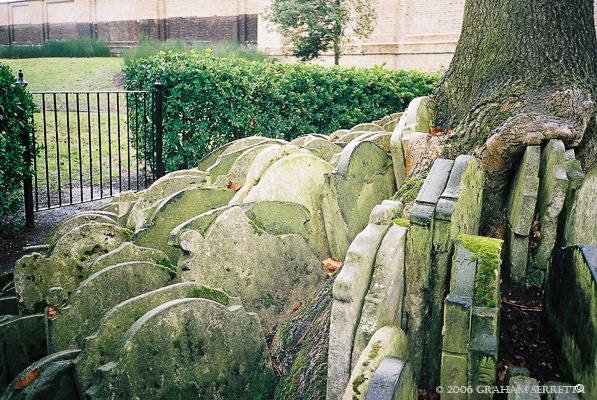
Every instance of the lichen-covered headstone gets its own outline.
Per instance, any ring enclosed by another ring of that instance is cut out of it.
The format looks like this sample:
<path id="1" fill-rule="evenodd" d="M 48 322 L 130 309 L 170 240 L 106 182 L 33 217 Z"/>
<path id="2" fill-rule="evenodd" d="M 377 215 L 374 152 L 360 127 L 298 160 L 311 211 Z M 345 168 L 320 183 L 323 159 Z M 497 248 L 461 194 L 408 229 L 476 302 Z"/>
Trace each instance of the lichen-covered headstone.
<path id="1" fill-rule="evenodd" d="M 182 190 L 169 196 L 156 206 L 151 216 L 149 216 L 142 228 L 136 232 L 133 238 L 134 243 L 140 246 L 154 248 L 166 253 L 172 262 L 176 263 L 179 256 L 179 250 L 169 245 L 170 232 L 180 224 L 209 210 L 226 205 L 232 197 L 233 191 L 226 189 L 222 189 L 205 186 L 206 187 L 194 187 Z"/>
<path id="2" fill-rule="evenodd" d="M 391 225 L 394 218 L 398 215 L 402 208 L 399 202 L 385 201 L 380 205 L 375 206 L 371 214 L 369 223 L 365 229 L 358 234 L 348 249 L 343 266 L 335 281 L 333 289 L 333 300 L 330 322 L 330 336 L 328 358 L 328 376 L 327 399 L 337 399 L 341 397 L 350 376 L 352 351 L 354 337 L 359 321 L 363 304 L 369 285 L 376 255 L 386 233 Z"/>
<path id="3" fill-rule="evenodd" d="M 404 332 L 399 328 L 394 326 L 388 325 L 377 330 L 358 358 L 351 373 L 350 379 L 342 397 L 343 400 L 364 400 L 367 394 L 370 383 L 377 368 L 385 357 L 394 357 L 403 360 L 407 360 L 409 356 L 408 341 Z"/>
<path id="4" fill-rule="evenodd" d="M 335 154 L 339 153 L 342 149 L 340 146 L 320 137 L 312 136 L 304 142 L 301 147 L 308 149 L 316 155 L 327 161 L 329 161 Z"/>
<path id="5" fill-rule="evenodd" d="M 212 175 L 211 178 L 215 187 L 226 187 L 231 182 L 234 184 L 244 184 L 248 172 L 254 160 L 259 153 L 270 146 L 272 144 L 259 144 L 245 149 L 232 163 L 227 171 L 219 175 Z"/>
<path id="6" fill-rule="evenodd" d="M 424 364 L 428 361 L 423 358 L 425 345 L 429 342 L 430 320 L 427 316 L 427 312 L 431 307 L 429 294 L 432 289 L 432 261 L 434 217 L 436 206 L 447 184 L 454 162 L 450 160 L 438 159 L 434 163 L 418 194 L 410 216 L 410 225 L 406 242 L 406 271 L 405 278 L 406 282 L 404 306 L 403 326 L 408 333 L 410 346 L 412 350 L 412 364 L 415 377 L 419 383 L 425 383 Z"/>
<path id="7" fill-rule="evenodd" d="M 374 143 L 364 141 L 352 143 L 345 147 L 341 153 L 337 168 L 330 174 L 326 174 L 325 187 L 323 195 L 323 212 L 327 236 L 332 256 L 337 259 L 343 259 L 350 243 L 367 224 L 370 213 L 374 206 L 391 197 L 396 191 L 391 159 L 387 154 Z"/>
<path id="8" fill-rule="evenodd" d="M 174 269 L 175 268 L 166 254 L 159 250 L 151 248 L 137 246 L 131 242 L 126 242 L 110 252 L 99 257 L 94 261 L 83 271 L 85 279 L 99 271 L 110 266 L 127 262 L 150 262 Z"/>
<path id="9" fill-rule="evenodd" d="M 179 267 L 184 281 L 193 280 L 214 287 L 220 287 L 233 296 L 239 296 L 247 309 L 258 313 L 266 331 L 278 323 L 285 320 L 292 311 L 294 306 L 305 302 L 323 285 L 326 275 L 319 260 L 303 238 L 295 234 L 271 235 L 246 215 L 240 207 L 235 206 L 220 214 L 203 235 L 196 231 L 187 231 L 181 235 L 180 244 L 185 253 L 179 260 Z"/>
<path id="10" fill-rule="evenodd" d="M 207 181 L 205 176 L 193 174 L 191 175 L 177 175 L 173 176 L 167 175 L 159 179 L 150 186 L 139 198 L 132 207 L 128 217 L 127 226 L 136 231 L 142 228 L 154 213 L 155 209 L 163 200 L 184 189 L 206 185 Z"/>
<path id="11" fill-rule="evenodd" d="M 597 245 L 597 213 L 597 207 L 594 205 L 597 198 L 597 167 L 593 167 L 586 175 L 582 184 L 576 191 L 572 197 L 572 202 L 565 219 L 564 232 L 564 240 L 567 246 L 578 245 Z"/>
<path id="12" fill-rule="evenodd" d="M 0 391 L 2 391 L 20 371 L 32 363 L 47 354 L 45 324 L 46 316 L 43 314 L 35 314 L 14 319 L 0 324 L 0 347 L 2 350 L 0 353 Z"/>
<path id="13" fill-rule="evenodd" d="M 51 346 L 54 351 L 65 350 L 71 348 L 81 348 L 84 342 L 84 338 L 96 331 L 105 312 L 125 300 L 143 293 L 171 284 L 177 276 L 172 270 L 156 264 L 145 262 L 130 262 L 115 265 L 101 270 L 81 283 L 76 292 L 69 299 L 65 308 L 59 308 L 51 322 Z"/>
<path id="14" fill-rule="evenodd" d="M 192 282 L 185 282 L 171 285 L 154 290 L 126 300 L 109 310 L 100 321 L 97 332 L 85 338 L 83 354 L 77 358 L 76 363 L 77 376 L 80 384 L 85 390 L 93 384 L 94 379 L 99 379 L 95 376 L 97 368 L 109 362 L 117 360 L 126 332 L 141 316 L 164 303 L 177 299 L 190 298 L 206 298 L 227 306 L 238 303 L 237 299 L 230 298 L 227 294 L 220 290 L 211 288 Z"/>
<path id="15" fill-rule="evenodd" d="M 317 240 L 323 247 L 327 242 L 323 219 L 321 198 L 326 174 L 332 171 L 331 164 L 310 153 L 301 153 L 289 155 L 275 162 L 264 172 L 259 181 L 248 193 L 242 203 L 269 201 L 278 201 L 302 204 L 310 211 L 314 232 L 317 236 Z"/>
<path id="16" fill-rule="evenodd" d="M 527 284 L 534 286 L 542 286 L 544 273 L 551 266 L 551 258 L 557 234 L 558 218 L 563 207 L 568 185 L 565 158 L 565 148 L 562 140 L 550 140 L 543 150 L 540 171 L 540 182 L 537 206 L 537 211 L 540 230 L 540 236 L 538 245 L 533 256 L 531 270 L 527 272 Z M 533 273 L 538 278 L 530 278 Z"/>
<path id="17" fill-rule="evenodd" d="M 50 231 L 44 241 L 52 247 L 58 240 L 60 238 L 71 230 L 82 225 L 95 222 L 99 223 L 116 224 L 117 216 L 111 213 L 97 211 L 87 212 L 76 215 L 63 221 Z"/>
<path id="18" fill-rule="evenodd" d="M 381 362 L 375 371 L 374 375 L 369 384 L 365 400 L 392 400 L 396 399 L 405 400 L 413 400 L 417 399 L 417 387 L 413 378 L 409 361 L 401 360 L 394 357 L 385 357 Z"/>
<path id="19" fill-rule="evenodd" d="M 405 245 L 407 228 L 399 225 L 393 224 L 389 229 L 383 239 L 376 256 L 372 277 L 363 306 L 359 323 L 354 339 L 352 359 L 354 363 L 373 335 L 381 326 L 390 325 L 401 326 L 402 314 L 402 302 L 404 294 L 404 281 Z"/>
<path id="20" fill-rule="evenodd" d="M 201 160 L 198 165 L 198 169 L 202 171 L 206 171 L 210 167 L 217 161 L 219 156 L 225 152 L 230 152 L 235 151 L 241 148 L 262 143 L 269 139 L 265 137 L 255 136 L 251 136 L 245 138 L 239 139 L 221 146 L 217 148 L 212 151 Z"/>
<path id="21" fill-rule="evenodd" d="M 106 375 L 105 381 L 96 393 L 105 391 L 103 396 L 91 395 L 91 399 L 102 398 L 107 394 L 120 398 L 144 398 L 255 399 L 269 399 L 273 391 L 274 378 L 264 336 L 257 316 L 237 305 L 228 307 L 210 300 L 202 299 L 179 299 L 160 305 L 137 320 L 128 332 L 118 361 Z"/>
<path id="22" fill-rule="evenodd" d="M 37 254 L 25 256 L 18 261 L 15 266 L 14 276 L 15 288 L 20 305 L 24 311 L 31 312 L 36 310 L 40 311 L 48 304 L 58 305 L 74 292 L 81 281 L 85 279 L 86 275 L 85 271 L 89 264 L 102 255 L 108 253 L 130 239 L 131 235 L 130 231 L 113 224 L 95 223 L 88 223 L 71 230 L 60 238 L 56 243 L 51 254 L 47 257 Z"/>

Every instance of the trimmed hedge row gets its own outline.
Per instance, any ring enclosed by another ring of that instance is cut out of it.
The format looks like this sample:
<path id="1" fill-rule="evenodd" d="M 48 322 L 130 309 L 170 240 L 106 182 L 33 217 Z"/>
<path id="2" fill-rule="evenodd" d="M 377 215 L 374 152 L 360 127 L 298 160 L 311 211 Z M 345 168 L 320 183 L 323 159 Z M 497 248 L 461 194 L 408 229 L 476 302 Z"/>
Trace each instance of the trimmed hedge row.
<path id="1" fill-rule="evenodd" d="M 23 201 L 22 183 L 27 171 L 22 157 L 24 148 L 21 144 L 21 136 L 24 131 L 31 135 L 33 127 L 31 121 L 32 115 L 35 109 L 35 105 L 29 93 L 20 85 L 15 82 L 16 78 L 8 66 L 0 64 L 0 221 L 9 214 L 17 210 Z"/>
<path id="2" fill-rule="evenodd" d="M 187 54 L 161 53 L 151 58 L 136 60 L 124 68 L 124 81 L 127 89 L 151 90 L 157 78 L 163 83 L 166 91 L 164 154 L 167 170 L 196 166 L 199 160 L 212 150 L 230 141 L 247 136 L 258 135 L 290 140 L 301 135 L 314 132 L 328 134 L 338 129 L 351 127 L 357 124 L 378 119 L 388 114 L 403 110 L 413 98 L 429 94 L 436 83 L 437 75 L 413 71 L 391 71 L 382 67 L 364 68 L 330 67 L 259 62 L 215 57 L 208 51 Z"/>

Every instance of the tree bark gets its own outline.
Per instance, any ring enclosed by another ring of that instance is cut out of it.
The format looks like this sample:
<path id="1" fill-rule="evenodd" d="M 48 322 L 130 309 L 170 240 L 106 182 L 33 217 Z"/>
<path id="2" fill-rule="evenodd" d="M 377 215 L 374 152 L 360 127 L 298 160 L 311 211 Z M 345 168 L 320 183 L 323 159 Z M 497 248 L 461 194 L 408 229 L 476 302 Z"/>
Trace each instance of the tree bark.
<path id="1" fill-rule="evenodd" d="M 488 177 L 486 187 L 487 196 L 497 197 L 498 205 L 503 206 L 505 188 L 525 146 L 541 144 L 552 138 L 562 139 L 570 147 L 577 147 L 578 153 L 593 155 L 581 160 L 586 169 L 595 163 L 594 153 L 582 147 L 595 142 L 596 128 L 593 122 L 597 109 L 597 43 L 592 0 L 467 0 L 461 36 L 451 65 L 438 84 L 433 95 L 437 111 L 434 125 L 453 132 L 443 140 L 447 157 L 462 153 L 471 153 L 479 157 Z"/>

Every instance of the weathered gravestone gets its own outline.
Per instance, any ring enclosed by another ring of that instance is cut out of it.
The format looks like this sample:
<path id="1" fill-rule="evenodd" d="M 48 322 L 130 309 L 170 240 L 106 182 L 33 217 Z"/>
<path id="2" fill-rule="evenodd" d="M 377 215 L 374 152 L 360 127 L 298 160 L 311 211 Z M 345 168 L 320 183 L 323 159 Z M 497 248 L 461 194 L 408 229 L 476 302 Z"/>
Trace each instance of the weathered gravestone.
<path id="1" fill-rule="evenodd" d="M 226 189 L 221 189 L 205 186 L 203 187 L 193 187 L 179 191 L 162 200 L 154 209 L 152 215 L 148 217 L 143 227 L 134 234 L 133 239 L 134 243 L 140 246 L 149 247 L 158 249 L 167 254 L 171 261 L 176 263 L 180 254 L 179 250 L 169 245 L 168 243 L 171 231 L 180 224 L 190 219 L 207 211 L 224 205 L 228 203 L 232 197 L 233 191 Z"/>
<path id="2" fill-rule="evenodd" d="M 177 275 L 173 271 L 157 264 L 145 262 L 130 262 L 114 265 L 99 271 L 81 283 L 77 290 L 69 299 L 66 307 L 58 309 L 50 324 L 51 344 L 52 350 L 57 351 L 82 347 L 85 337 L 96 331 L 105 312 L 124 300 L 172 283 Z"/>
<path id="3" fill-rule="evenodd" d="M 245 182 L 247 174 L 253 162 L 260 152 L 273 145 L 278 146 L 277 144 L 266 143 L 253 146 L 242 150 L 238 156 L 233 160 L 227 171 L 220 171 L 220 175 L 216 175 L 215 170 L 210 177 L 215 187 L 226 187 L 230 182 L 234 184 L 242 184 Z"/>
<path id="4" fill-rule="evenodd" d="M 564 234 L 564 241 L 567 246 L 578 245 L 597 245 L 597 213 L 597 208 L 595 204 L 597 197 L 597 167 L 593 167 L 586 175 L 582 184 L 571 197 L 571 204 L 565 217 Z"/>
<path id="5" fill-rule="evenodd" d="M 356 329 L 357 329 L 365 296 L 367 292 L 377 252 L 384 236 L 392 224 L 392 220 L 400 213 L 402 207 L 399 202 L 385 201 L 380 205 L 375 206 L 371 214 L 369 223 L 365 229 L 357 235 L 347 251 L 346 258 L 342 268 L 336 279 L 333 289 L 333 300 L 330 322 L 330 335 L 328 357 L 328 376 L 327 399 L 339 399 L 344 392 L 350 376 L 351 366 L 352 348 Z"/>
<path id="6" fill-rule="evenodd" d="M 447 184 L 454 162 L 450 160 L 438 159 L 434 163 L 418 194 L 410 216 L 410 225 L 406 242 L 406 278 L 405 297 L 403 308 L 403 326 L 408 333 L 409 343 L 412 350 L 412 365 L 415 378 L 421 385 L 426 386 L 426 361 L 423 356 L 426 344 L 429 343 L 430 320 L 426 317 L 431 308 L 429 294 L 433 288 L 431 279 L 433 258 L 432 259 L 434 219 L 436 206 Z"/>
<path id="7" fill-rule="evenodd" d="M 36 314 L 13 319 L 6 322 L 0 323 L 0 347 L 2 350 L 0 353 L 0 391 L 4 390 L 9 383 L 23 369 L 32 363 L 47 354 L 45 322 L 46 318 L 45 314 Z"/>
<path id="8" fill-rule="evenodd" d="M 79 214 L 76 215 L 63 221 L 50 231 L 44 240 L 46 244 L 50 245 L 50 248 L 55 245 L 58 240 L 59 239 L 71 230 L 85 224 L 94 222 L 112 224 L 117 224 L 117 215 L 110 213 L 98 211 L 92 211 Z"/>
<path id="9" fill-rule="evenodd" d="M 376 256 L 370 284 L 363 305 L 358 327 L 354 338 L 352 356 L 352 362 L 355 363 L 363 350 L 375 332 L 382 327 L 388 325 L 401 326 L 402 312 L 402 305 L 404 294 L 404 271 L 405 244 L 407 228 L 396 224 L 392 224 L 383 239 Z"/>
<path id="10" fill-rule="evenodd" d="M 203 235 L 196 231 L 191 230 L 181 234 L 180 245 L 186 254 L 179 260 L 179 267 L 182 271 L 183 281 L 194 280 L 210 286 L 223 288 L 229 295 L 240 296 L 247 309 L 258 313 L 266 331 L 286 318 L 292 311 L 294 305 L 304 303 L 323 285 L 326 275 L 319 260 L 302 237 L 295 234 L 272 235 L 266 232 L 258 223 L 247 216 L 240 207 L 236 206 L 225 211 L 216 218 Z"/>
<path id="11" fill-rule="evenodd" d="M 409 356 L 408 341 L 405 334 L 401 329 L 394 326 L 384 326 L 375 332 L 370 341 L 360 355 L 353 368 L 349 381 L 342 398 L 344 400 L 364 400 L 367 394 L 370 383 L 377 368 L 385 357 L 393 357 L 403 360 L 407 360 Z"/>
<path id="12" fill-rule="evenodd" d="M 415 400 L 417 397 L 417 387 L 413 378 L 410 364 L 406 361 L 400 360 L 394 357 L 385 357 L 378 366 L 369 385 L 365 400 Z"/>
<path id="13" fill-rule="evenodd" d="M 151 248 L 137 246 L 131 242 L 125 242 L 117 248 L 108 253 L 101 256 L 95 260 L 83 271 L 85 279 L 105 268 L 118 264 L 129 262 L 148 262 L 160 265 L 173 269 L 176 269 L 166 254 L 159 250 Z"/>
<path id="14" fill-rule="evenodd" d="M 192 282 L 185 282 L 171 285 L 154 290 L 126 300 L 109 310 L 103 317 L 99 324 L 98 330 L 92 335 L 85 338 L 84 350 L 76 361 L 77 378 L 81 387 L 86 390 L 99 378 L 96 374 L 98 368 L 106 363 L 117 360 L 127 331 L 136 321 L 146 313 L 163 304 L 173 300 L 187 298 L 204 298 L 212 300 L 225 306 L 240 304 L 238 299 L 231 298 L 221 290 L 211 288 Z"/>
<path id="15" fill-rule="evenodd" d="M 104 398 L 108 393 L 117 398 L 180 398 L 231 399 L 270 399 L 274 386 L 274 378 L 264 337 L 258 317 L 237 305 L 228 307 L 213 301 L 204 299 L 181 299 L 164 303 L 141 317 L 127 332 L 118 362 L 104 366 L 105 376 L 104 381 L 87 392 L 91 399 Z"/>
<path id="16" fill-rule="evenodd" d="M 326 232 L 332 256 L 336 259 L 343 259 L 350 243 L 367 224 L 370 213 L 374 206 L 389 198 L 395 193 L 396 189 L 390 157 L 374 143 L 364 141 L 360 142 L 352 142 L 341 151 L 337 168 L 331 173 L 326 174 L 323 195 L 323 213 Z"/>
<path id="17" fill-rule="evenodd" d="M 47 304 L 60 304 L 74 292 L 79 284 L 85 277 L 85 269 L 98 257 L 111 251 L 130 239 L 131 232 L 114 224 L 94 223 L 89 223 L 80 226 L 68 232 L 57 241 L 49 257 L 44 257 L 39 254 L 33 254 L 22 258 L 16 263 L 14 275 L 15 288 L 20 304 L 24 311 L 30 312 L 43 309 Z"/>
<path id="18" fill-rule="evenodd" d="M 508 206 L 507 247 L 507 258 L 510 269 L 510 275 L 513 281 L 520 283 L 526 278 L 529 243 L 529 237 L 535 214 L 539 185 L 539 172 L 541 156 L 541 150 L 539 146 L 528 146 L 525 151 L 511 188 Z"/>

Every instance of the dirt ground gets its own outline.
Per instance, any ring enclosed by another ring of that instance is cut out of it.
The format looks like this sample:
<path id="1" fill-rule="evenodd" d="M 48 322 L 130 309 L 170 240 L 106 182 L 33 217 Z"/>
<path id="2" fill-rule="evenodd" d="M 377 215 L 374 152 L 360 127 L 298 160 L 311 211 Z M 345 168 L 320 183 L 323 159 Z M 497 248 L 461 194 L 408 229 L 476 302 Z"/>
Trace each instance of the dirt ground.
<path id="1" fill-rule="evenodd" d="M 98 209 L 108 203 L 110 199 L 105 199 L 97 201 L 36 212 L 35 217 L 35 228 L 27 228 L 13 235 L 6 235 L 4 234 L 0 236 L 0 272 L 11 270 L 14 266 L 14 264 L 24 253 L 22 247 L 41 244 L 47 233 L 61 221 L 69 217 L 78 212 Z M 22 212 L 18 218 L 24 219 L 24 215 Z"/>

